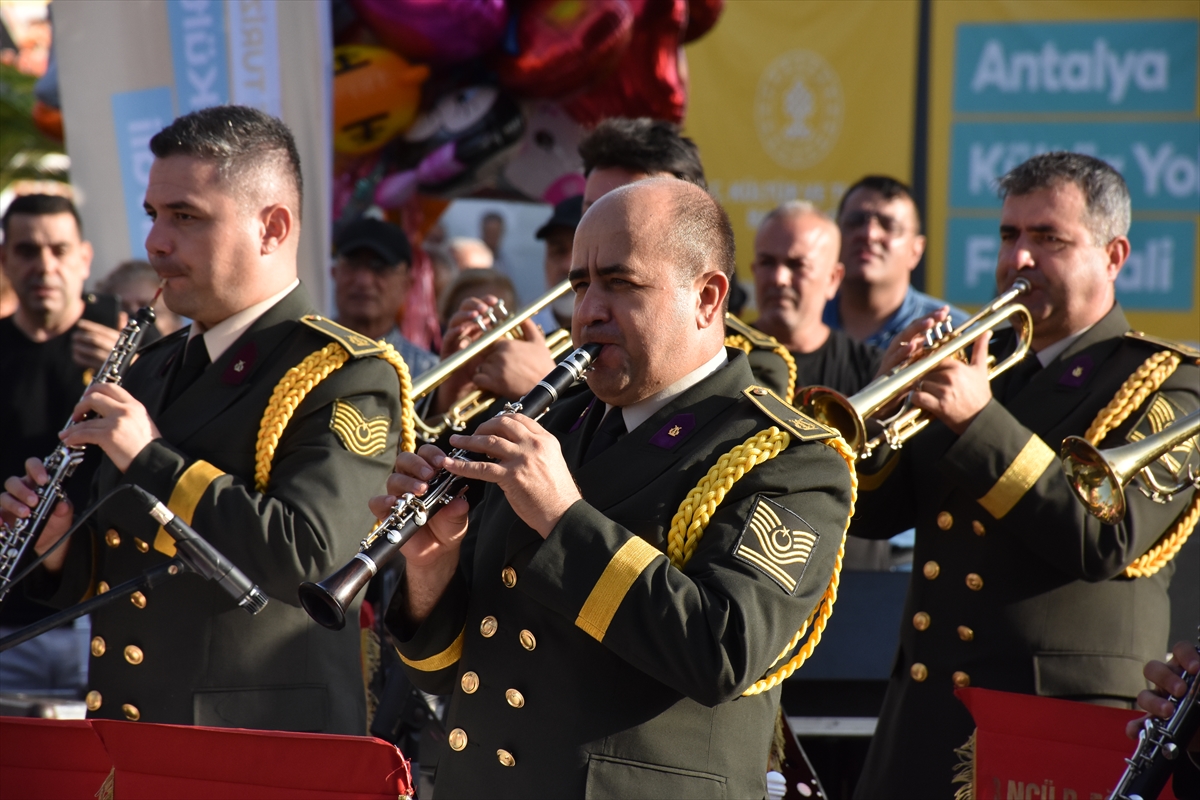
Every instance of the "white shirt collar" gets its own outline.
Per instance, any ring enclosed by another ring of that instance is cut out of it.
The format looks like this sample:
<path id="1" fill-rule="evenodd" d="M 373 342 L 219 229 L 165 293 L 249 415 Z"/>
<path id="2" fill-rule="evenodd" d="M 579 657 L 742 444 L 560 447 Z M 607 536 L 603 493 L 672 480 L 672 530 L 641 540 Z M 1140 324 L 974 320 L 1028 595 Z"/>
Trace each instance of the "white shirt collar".
<path id="1" fill-rule="evenodd" d="M 722 346 L 717 354 L 707 362 L 675 382 L 646 399 L 622 408 L 623 416 L 627 431 L 633 431 L 670 402 L 687 390 L 724 366 L 728 363 L 728 356 L 725 347 Z M 606 413 L 613 408 L 607 404 Z"/>
<path id="2" fill-rule="evenodd" d="M 300 282 L 296 278 L 282 291 L 262 301 L 235 313 L 206 331 L 199 331 L 197 324 L 193 322 L 189 335 L 189 341 L 197 336 L 202 336 L 211 362 L 215 363 L 226 350 L 264 314 L 298 286 Z"/>
<path id="3" fill-rule="evenodd" d="M 1046 368 L 1081 337 L 1093 327 L 1095 323 L 1055 342 L 1036 352 L 1036 356 L 1043 368 Z"/>

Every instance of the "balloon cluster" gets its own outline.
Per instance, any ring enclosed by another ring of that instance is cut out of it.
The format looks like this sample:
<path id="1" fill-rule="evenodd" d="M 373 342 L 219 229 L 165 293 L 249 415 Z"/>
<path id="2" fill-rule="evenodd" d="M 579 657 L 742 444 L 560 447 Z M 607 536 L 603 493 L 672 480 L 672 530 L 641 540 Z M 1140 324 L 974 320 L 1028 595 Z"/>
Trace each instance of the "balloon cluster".
<path id="1" fill-rule="evenodd" d="M 374 204 L 388 211 L 401 208 L 418 195 L 441 198 L 488 194 L 554 203 L 583 191 L 577 145 L 587 128 L 609 116 L 647 116 L 681 123 L 685 114 L 687 81 L 681 45 L 706 33 L 718 19 L 725 0 L 334 0 L 334 145 L 336 152 L 335 219 L 344 224 Z"/>

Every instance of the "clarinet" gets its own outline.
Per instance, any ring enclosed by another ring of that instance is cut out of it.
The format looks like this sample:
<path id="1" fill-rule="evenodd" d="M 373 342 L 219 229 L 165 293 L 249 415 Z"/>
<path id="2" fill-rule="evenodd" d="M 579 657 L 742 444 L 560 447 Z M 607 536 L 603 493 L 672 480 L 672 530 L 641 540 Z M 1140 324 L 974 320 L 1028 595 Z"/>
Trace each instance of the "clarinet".
<path id="1" fill-rule="evenodd" d="M 1180 758 L 1188 758 L 1185 749 L 1200 726 L 1200 681 L 1197 676 L 1184 673 L 1183 678 L 1189 687 L 1182 698 L 1167 697 L 1175 707 L 1169 719 L 1146 718 L 1140 733 L 1137 746 L 1131 758 L 1126 759 L 1127 767 L 1109 800 L 1151 800 L 1157 798 L 1171 775 L 1174 763 Z"/>
<path id="2" fill-rule="evenodd" d="M 69 447 L 60 443 L 43 463 L 51 479 L 36 490 L 38 501 L 30 517 L 18 520 L 12 525 L 0 524 L 0 603 L 9 592 L 17 566 L 30 544 L 38 538 L 51 512 L 60 500 L 65 499 L 63 482 L 73 474 L 84 458 L 85 446 Z M 151 307 L 142 307 L 122 330 L 112 351 L 89 383 L 89 387 L 99 384 L 119 385 L 134 356 L 145 333 L 155 320 L 155 313 Z M 63 430 L 69 429 L 75 422 L 69 419 Z M 90 411 L 84 419 L 96 417 Z"/>
<path id="3" fill-rule="evenodd" d="M 398 499 L 388 516 L 360 544 L 360 551 L 343 567 L 319 583 L 303 582 L 298 589 L 300 602 L 311 618 L 326 628 L 339 631 L 345 625 L 347 609 L 357 595 L 382 566 L 392 559 L 404 544 L 440 506 L 450 503 L 467 481 L 442 469 L 429 483 L 429 490 L 421 498 L 408 493 Z M 602 348 L 601 344 L 589 343 L 576 349 L 519 401 L 506 404 L 500 415 L 522 414 L 536 420 L 544 414 L 559 395 L 580 380 Z M 449 454 L 450 458 L 470 460 L 473 454 L 458 447 Z"/>

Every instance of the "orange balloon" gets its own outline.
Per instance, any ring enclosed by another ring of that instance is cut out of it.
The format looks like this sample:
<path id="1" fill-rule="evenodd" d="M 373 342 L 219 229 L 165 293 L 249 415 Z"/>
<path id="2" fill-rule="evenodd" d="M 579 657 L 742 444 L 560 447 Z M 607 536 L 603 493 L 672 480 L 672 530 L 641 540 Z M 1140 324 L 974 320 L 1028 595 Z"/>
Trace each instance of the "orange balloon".
<path id="1" fill-rule="evenodd" d="M 429 74 L 429 67 L 422 65 L 411 65 L 400 56 L 386 48 L 364 45 L 343 45 L 334 49 L 334 148 L 341 153 L 357 155 L 378 149 L 407 128 L 416 116 L 420 99 L 420 87 Z"/>

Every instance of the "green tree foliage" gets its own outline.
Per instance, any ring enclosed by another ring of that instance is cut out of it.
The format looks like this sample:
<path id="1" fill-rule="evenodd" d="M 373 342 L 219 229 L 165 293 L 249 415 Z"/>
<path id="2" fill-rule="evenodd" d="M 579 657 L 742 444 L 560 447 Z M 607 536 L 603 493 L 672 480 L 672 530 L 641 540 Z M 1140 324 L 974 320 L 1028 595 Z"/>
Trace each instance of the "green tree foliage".
<path id="1" fill-rule="evenodd" d="M 10 65 L 0 64 L 0 190 L 8 187 L 13 181 L 25 179 L 68 181 L 65 171 L 44 168 L 42 158 L 49 154 L 63 153 L 62 146 L 41 133 L 32 120 L 32 109 L 35 101 L 34 88 L 37 78 L 23 73 Z"/>

